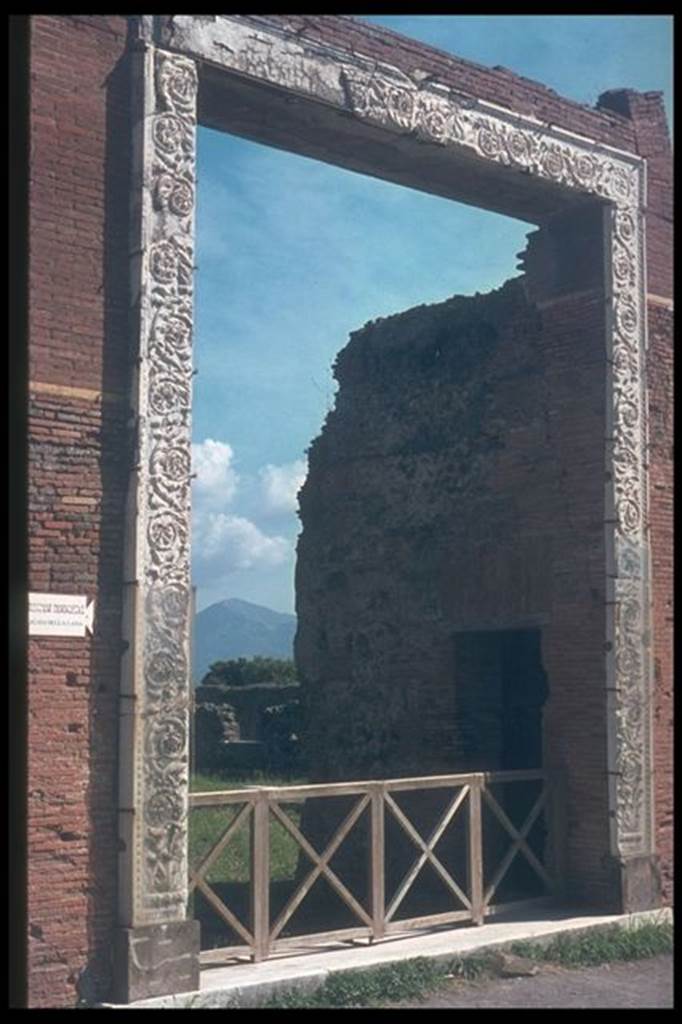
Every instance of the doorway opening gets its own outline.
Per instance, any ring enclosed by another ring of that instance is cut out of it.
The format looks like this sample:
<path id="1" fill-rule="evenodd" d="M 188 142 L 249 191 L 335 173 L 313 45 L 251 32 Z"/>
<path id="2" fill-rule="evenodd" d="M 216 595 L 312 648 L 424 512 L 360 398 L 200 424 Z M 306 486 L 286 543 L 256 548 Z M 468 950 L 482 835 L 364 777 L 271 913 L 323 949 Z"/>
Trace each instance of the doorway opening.
<path id="1" fill-rule="evenodd" d="M 454 671 L 455 703 L 454 742 L 456 770 L 469 772 L 542 771 L 545 766 L 543 756 L 543 709 L 549 695 L 548 676 L 542 661 L 542 633 L 540 629 L 507 629 L 458 633 L 454 639 Z M 517 829 L 521 829 L 537 799 L 538 783 L 530 781 L 521 785 L 495 784 L 490 790 L 498 806 Z M 516 857 L 499 885 L 498 898 L 502 903 L 539 896 L 538 877 L 524 857 Z M 484 835 L 483 864 L 498 865 L 508 844 L 508 835 L 489 805 L 483 804 Z M 527 837 L 528 846 L 541 863 L 544 859 L 548 825 L 541 814 L 536 820 Z"/>
<path id="2" fill-rule="evenodd" d="M 307 472 L 306 449 L 333 408 L 336 383 L 329 368 L 349 336 L 368 320 L 414 309 L 417 316 L 457 293 L 485 292 L 515 273 L 516 254 L 524 247 L 530 223 L 470 207 L 207 128 L 199 128 L 198 258 L 193 425 L 193 569 L 197 595 L 194 643 L 194 679 L 196 691 L 194 790 L 306 783 L 306 741 L 295 676 L 252 680 L 244 660 L 281 673 L 287 670 L 295 627 L 293 573 L 298 524 L 296 494 Z M 208 881 L 239 918 L 248 919 L 248 822 L 245 817 L 232 846 L 210 869 Z M 301 859 L 292 838 L 274 822 L 270 855 L 273 872 L 270 896 L 273 912 L 300 882 Z M 190 862 L 199 863 L 237 813 L 196 808 L 190 819 Z M 291 807 L 292 821 L 319 852 L 347 811 L 343 800 L 328 801 L 329 818 Z M 202 946 L 228 946 L 239 938 L 198 892 L 192 909 L 202 924 Z M 328 905 L 335 895 L 323 877 L 305 898 L 290 927 L 305 929 L 311 906 Z M 351 885 L 357 845 L 347 867 L 340 853 L 333 864 L 342 882 Z M 385 741 L 376 721 L 368 718 L 368 751 Z M 400 910 L 402 916 L 424 911 L 418 889 Z M 405 849 L 395 865 L 411 863 L 412 846 L 398 835 Z M 355 832 L 368 829 L 364 815 Z M 348 777 L 338 766 L 333 779 Z M 387 261 L 386 252 L 404 254 Z"/>
<path id="3" fill-rule="evenodd" d="M 454 739 L 456 771 L 484 771 L 538 769 L 543 768 L 542 710 L 549 694 L 547 675 L 542 663 L 540 629 L 473 631 L 457 634 L 454 639 L 454 673 L 456 714 Z"/>

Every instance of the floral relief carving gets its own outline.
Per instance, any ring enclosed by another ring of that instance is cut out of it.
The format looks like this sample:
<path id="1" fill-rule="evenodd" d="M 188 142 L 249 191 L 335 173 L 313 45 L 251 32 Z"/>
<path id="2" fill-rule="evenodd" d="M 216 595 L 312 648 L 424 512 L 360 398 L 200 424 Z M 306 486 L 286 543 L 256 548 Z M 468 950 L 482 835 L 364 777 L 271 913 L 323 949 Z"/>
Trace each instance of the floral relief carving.
<path id="1" fill-rule="evenodd" d="M 179 643 L 174 644 L 161 634 L 156 631 L 149 639 L 149 644 L 145 649 L 145 675 L 147 686 L 147 713 L 151 710 L 163 711 L 166 704 L 171 704 L 186 695 L 186 684 L 185 680 L 189 667 L 185 653 Z M 155 644 L 164 644 L 158 649 L 154 649 Z"/>
<path id="2" fill-rule="evenodd" d="M 612 264 L 614 276 L 618 283 L 619 287 L 633 287 L 635 280 L 636 268 L 631 255 L 623 246 L 615 245 L 612 260 Z"/>
<path id="3" fill-rule="evenodd" d="M 530 140 L 526 133 L 521 132 L 517 130 L 512 130 L 507 134 L 506 139 L 507 150 L 512 161 L 525 166 L 530 165 L 533 155 L 533 148 Z"/>
<path id="4" fill-rule="evenodd" d="M 639 325 L 637 310 L 634 303 L 630 297 L 626 295 L 619 298 L 616 303 L 616 319 L 617 325 L 620 331 L 627 336 L 634 337 Z"/>
<path id="5" fill-rule="evenodd" d="M 151 276 L 155 281 L 165 284 L 174 282 L 178 273 L 178 250 L 172 242 L 164 240 L 156 243 L 151 250 L 149 259 Z"/>
<path id="6" fill-rule="evenodd" d="M 354 68 L 344 68 L 342 74 L 355 112 L 359 115 L 386 122 L 392 122 L 399 127 L 406 130 L 412 129 L 414 119 L 416 90 L 389 81 L 383 77 L 358 73 Z"/>
<path id="7" fill-rule="evenodd" d="M 644 790 L 645 782 L 641 758 L 638 754 L 641 732 L 644 727 L 643 705 L 636 698 L 621 704 L 617 712 L 620 760 L 620 780 L 618 792 L 618 812 L 622 843 L 626 848 L 638 843 L 642 837 L 642 819 L 645 796 Z"/>
<path id="8" fill-rule="evenodd" d="M 145 902 L 150 909 L 157 912 L 162 920 L 167 914 L 178 913 L 178 896 L 186 885 L 184 876 L 187 817 L 184 801 L 180 795 L 183 780 L 170 778 L 166 783 L 164 779 L 155 786 L 148 786 L 149 794 L 144 806 L 144 821 L 145 829 L 144 844 L 145 881 L 146 885 Z"/>
<path id="9" fill-rule="evenodd" d="M 641 680 L 645 672 L 648 642 L 639 581 L 634 577 L 617 581 L 617 599 L 615 625 L 616 649 L 616 675 L 620 692 L 619 704 L 616 710 L 619 782 L 618 791 L 618 816 L 623 852 L 637 851 L 646 837 L 647 795 L 648 717 L 646 695 L 642 693 Z"/>
<path id="10" fill-rule="evenodd" d="M 416 123 L 420 134 L 444 145 L 450 139 L 458 139 L 462 133 L 461 127 L 454 111 L 446 102 L 436 97 L 429 97 L 420 94 L 417 100 Z"/>
<path id="11" fill-rule="evenodd" d="M 566 172 L 567 166 L 564 162 L 562 147 L 556 144 L 550 144 L 543 147 L 543 152 L 541 158 L 541 165 L 545 176 L 552 178 L 558 181 L 562 180 Z"/>
<path id="12" fill-rule="evenodd" d="M 193 120 L 195 115 L 195 110 L 197 86 L 197 75 L 194 63 L 185 59 L 159 54 L 157 68 L 157 87 L 159 100 L 166 103 L 171 109 L 184 113 L 188 119 Z"/>
<path id="13" fill-rule="evenodd" d="M 191 347 L 192 325 L 191 307 L 183 297 L 178 301 L 166 301 L 156 309 L 149 341 L 149 357 L 153 366 L 161 373 L 165 371 L 175 376 L 179 375 L 186 380 L 191 372 Z"/>
<path id="14" fill-rule="evenodd" d="M 155 118 L 152 128 L 152 134 L 156 149 L 156 157 L 165 163 L 164 157 L 175 157 L 187 151 L 190 142 L 187 126 L 180 117 L 170 114 L 162 114 Z"/>
<path id="15" fill-rule="evenodd" d="M 150 586 L 147 591 L 145 609 L 148 621 L 156 630 L 166 628 L 171 636 L 186 628 L 189 612 L 189 594 L 181 584 L 172 583 Z"/>
<path id="16" fill-rule="evenodd" d="M 616 553 L 617 573 L 620 578 L 640 578 L 644 570 L 642 555 L 642 550 L 639 544 L 623 538 L 619 538 L 616 547 Z"/>
<path id="17" fill-rule="evenodd" d="M 153 67 L 153 109 L 148 112 L 145 162 L 150 177 L 145 177 L 147 201 L 143 209 L 143 235 L 147 240 L 142 299 L 143 326 L 140 409 L 144 412 L 144 438 L 140 448 L 141 514 L 144 525 L 145 552 L 141 599 L 144 603 L 140 749 L 142 814 L 137 823 L 138 856 L 141 874 L 136 900 L 141 924 L 184 917 L 186 900 L 186 831 L 187 827 L 190 591 L 189 560 L 191 361 L 193 266 L 193 226 L 195 191 L 196 70 L 191 60 L 158 51 L 150 54 L 149 68 Z"/>
<path id="18" fill-rule="evenodd" d="M 178 297 L 191 289 L 193 267 L 190 246 L 176 237 L 172 237 L 168 239 L 162 239 L 151 246 L 149 257 L 150 277 L 159 285 L 167 287 L 161 289 L 160 295 L 167 301 L 174 297 L 173 292 Z"/>
<path id="19" fill-rule="evenodd" d="M 631 212 L 626 209 L 619 208 L 616 212 L 615 221 L 615 232 L 616 236 L 624 246 L 629 247 L 636 239 L 637 230 L 636 221 Z"/>
<path id="20" fill-rule="evenodd" d="M 157 179 L 155 194 L 158 206 L 164 210 L 168 210 L 181 217 L 190 215 L 194 207 L 194 197 L 193 190 L 185 180 L 174 178 L 170 173 L 161 173 Z"/>
<path id="21" fill-rule="evenodd" d="M 620 338 L 620 342 L 614 347 L 613 356 L 613 366 L 615 375 L 619 381 L 627 380 L 638 381 L 639 377 L 639 354 L 636 347 L 625 343 Z"/>
<path id="22" fill-rule="evenodd" d="M 152 376 L 149 394 L 149 400 L 150 410 L 160 416 L 171 415 L 178 410 L 189 408 L 188 390 L 184 383 L 177 380 L 170 376 L 157 377 L 154 373 Z"/>
<path id="23" fill-rule="evenodd" d="M 596 179 L 598 166 L 596 161 L 592 155 L 587 153 L 574 153 L 572 163 L 572 169 L 574 177 L 585 187 L 589 187 L 593 185 Z"/>
<path id="24" fill-rule="evenodd" d="M 621 207 L 636 202 L 636 172 L 617 161 L 599 155 L 574 143 L 557 139 L 541 126 L 520 126 L 520 118 L 510 115 L 511 124 L 501 116 L 483 115 L 476 108 L 482 106 L 473 101 L 467 109 L 446 90 L 435 92 L 428 87 L 422 89 L 396 72 L 394 78 L 347 64 L 342 69 L 341 76 L 351 109 L 357 115 L 387 126 L 408 131 L 416 130 L 441 142 L 456 142 L 472 148 L 485 159 L 529 168 L 540 176 L 599 194 L 614 200 Z"/>
<path id="25" fill-rule="evenodd" d="M 190 473 L 190 454 L 179 435 L 170 434 L 161 438 L 152 451 L 150 463 L 150 471 L 153 476 L 161 478 L 171 486 L 178 486 L 186 483 Z"/>
<path id="26" fill-rule="evenodd" d="M 156 758 L 166 758 L 173 760 L 183 756 L 186 750 L 187 740 L 187 724 L 182 716 L 173 717 L 157 717 L 150 724 L 147 735 L 147 745 L 149 754 Z"/>

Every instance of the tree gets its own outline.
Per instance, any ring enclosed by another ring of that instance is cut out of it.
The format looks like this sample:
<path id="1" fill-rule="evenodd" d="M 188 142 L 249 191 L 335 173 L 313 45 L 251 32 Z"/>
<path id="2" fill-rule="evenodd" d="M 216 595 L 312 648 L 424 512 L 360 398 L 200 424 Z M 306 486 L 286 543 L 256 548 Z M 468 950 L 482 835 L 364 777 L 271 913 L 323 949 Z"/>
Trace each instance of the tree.
<path id="1" fill-rule="evenodd" d="M 293 660 L 256 656 L 250 659 L 244 658 L 213 662 L 203 679 L 201 685 L 239 686 L 243 687 L 260 683 L 273 683 L 281 685 L 290 685 L 298 682 Z"/>

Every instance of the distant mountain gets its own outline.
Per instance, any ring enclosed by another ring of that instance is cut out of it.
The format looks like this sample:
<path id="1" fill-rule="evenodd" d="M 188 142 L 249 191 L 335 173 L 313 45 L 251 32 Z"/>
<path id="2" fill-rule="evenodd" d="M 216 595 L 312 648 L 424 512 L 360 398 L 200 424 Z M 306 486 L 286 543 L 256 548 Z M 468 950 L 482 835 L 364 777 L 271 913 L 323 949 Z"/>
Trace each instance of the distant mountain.
<path id="1" fill-rule="evenodd" d="M 277 612 L 265 607 L 235 598 L 231 598 L 211 605 L 197 614 L 194 621 L 194 650 L 192 675 L 195 682 L 200 682 L 212 662 L 259 655 L 286 659 L 293 658 L 293 642 L 297 621 L 295 615 Z"/>

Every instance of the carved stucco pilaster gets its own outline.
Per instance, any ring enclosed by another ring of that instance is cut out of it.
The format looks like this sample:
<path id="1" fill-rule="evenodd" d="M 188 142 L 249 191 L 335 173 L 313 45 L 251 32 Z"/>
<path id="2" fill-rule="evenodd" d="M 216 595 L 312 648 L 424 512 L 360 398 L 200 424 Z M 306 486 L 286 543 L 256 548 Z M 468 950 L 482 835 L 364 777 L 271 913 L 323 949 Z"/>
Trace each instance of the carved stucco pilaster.
<path id="1" fill-rule="evenodd" d="M 607 507 L 613 510 L 612 520 L 607 513 L 607 608 L 609 615 L 607 638 L 607 687 L 613 799 L 612 846 L 622 857 L 653 853 L 652 736 L 652 642 L 650 616 L 650 560 L 648 506 L 648 426 L 645 371 L 646 349 L 646 319 L 644 245 L 645 167 L 640 165 L 634 202 L 621 202 L 605 210 L 607 269 L 609 273 L 609 321 L 607 335 L 609 370 L 607 389 L 609 424 L 607 431 Z"/>
<path id="2" fill-rule="evenodd" d="M 193 61 L 146 46 L 133 55 L 139 107 L 134 146 L 138 190 L 133 215 L 132 276 L 137 355 L 132 400 L 137 436 L 130 490 L 126 614 L 128 651 L 124 660 L 121 744 L 121 833 L 123 839 L 120 904 L 123 924 L 138 926 L 184 919 L 187 899 L 187 804 L 188 800 L 190 664 L 190 544 L 191 410 L 196 106 L 197 76 Z"/>

